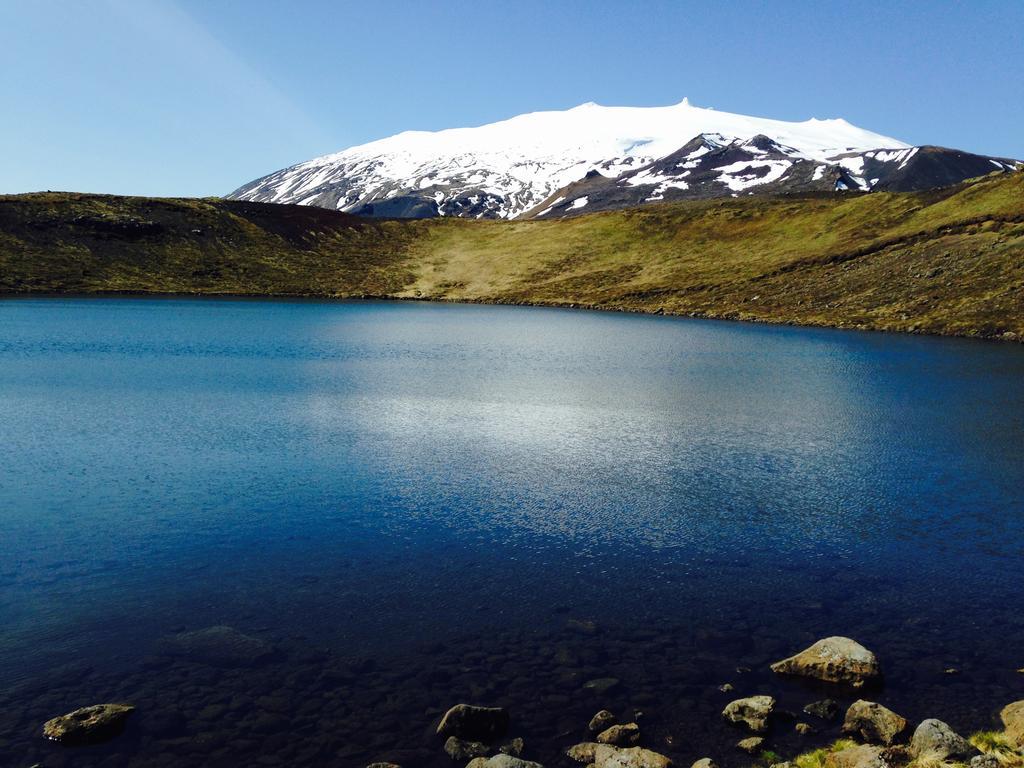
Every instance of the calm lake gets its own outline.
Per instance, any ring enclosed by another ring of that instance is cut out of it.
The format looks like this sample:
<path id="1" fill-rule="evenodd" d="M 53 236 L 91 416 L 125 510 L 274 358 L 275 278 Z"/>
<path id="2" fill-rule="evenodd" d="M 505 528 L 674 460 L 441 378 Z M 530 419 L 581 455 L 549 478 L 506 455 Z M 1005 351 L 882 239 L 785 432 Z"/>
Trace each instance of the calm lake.
<path id="1" fill-rule="evenodd" d="M 820 731 L 801 742 L 784 722 L 771 741 L 783 755 L 836 737 L 838 728 L 800 714 L 802 706 L 829 693 L 845 704 L 858 696 L 776 678 L 766 666 L 828 634 L 852 636 L 879 654 L 887 680 L 873 696 L 913 721 L 936 716 L 967 732 L 993 726 L 996 711 L 1024 693 L 1024 539 L 1024 347 L 1006 344 L 531 308 L 359 302 L 50 298 L 0 300 L 0 766 L 358 766 L 389 758 L 405 766 L 452 766 L 432 728 L 442 711 L 459 702 L 508 705 L 527 757 L 557 767 L 559 751 L 583 739 L 588 718 L 603 706 L 640 723 L 646 744 L 686 764 L 708 754 L 727 767 L 751 761 L 730 746 L 744 735 L 721 722 L 720 710 L 731 698 L 765 692 Z M 76 707 L 125 700 L 138 708 L 125 733 L 102 747 L 68 749 L 42 740 L 41 723 Z"/>

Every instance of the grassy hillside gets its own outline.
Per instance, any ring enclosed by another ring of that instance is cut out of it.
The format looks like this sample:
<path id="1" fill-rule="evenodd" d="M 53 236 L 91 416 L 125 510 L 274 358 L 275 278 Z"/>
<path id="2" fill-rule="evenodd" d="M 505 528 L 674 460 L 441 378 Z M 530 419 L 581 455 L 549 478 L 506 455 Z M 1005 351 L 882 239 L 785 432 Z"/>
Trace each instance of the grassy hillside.
<path id="1" fill-rule="evenodd" d="M 0 292 L 95 292 L 108 291 L 395 297 L 584 306 L 754 320 L 969 335 L 1024 337 L 1024 172 L 928 193 L 749 198 L 665 204 L 552 221 L 484 222 L 450 219 L 407 221 L 367 220 L 318 209 L 216 200 L 127 198 L 53 193 L 0 197 Z"/>

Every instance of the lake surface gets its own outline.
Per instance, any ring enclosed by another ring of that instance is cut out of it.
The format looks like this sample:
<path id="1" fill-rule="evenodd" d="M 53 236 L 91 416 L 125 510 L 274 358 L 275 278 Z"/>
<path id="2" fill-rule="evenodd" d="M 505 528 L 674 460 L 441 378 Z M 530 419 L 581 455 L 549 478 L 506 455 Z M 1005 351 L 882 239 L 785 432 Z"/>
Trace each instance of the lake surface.
<path id="1" fill-rule="evenodd" d="M 997 710 L 1024 691 L 1024 508 L 1024 347 L 992 343 L 545 309 L 400 303 L 149 299 L 16 299 L 0 301 L 0 764 L 7 766 L 359 766 L 388 757 L 408 767 L 451 765 L 431 727 L 457 701 L 507 705 L 528 757 L 559 766 L 558 752 L 582 739 L 589 716 L 604 706 L 641 724 L 646 744 L 686 764 L 708 754 L 727 767 L 750 761 L 730 746 L 743 735 L 719 721 L 729 699 L 766 691 L 792 712 L 827 692 L 846 703 L 856 696 L 775 678 L 766 665 L 832 633 L 853 636 L 881 656 L 886 686 L 871 695 L 909 718 L 941 717 L 965 732 L 991 726 Z M 125 733 L 105 746 L 67 750 L 42 740 L 42 721 L 80 706 L 123 699 L 139 707 Z M 227 626 L 273 651 L 246 659 L 192 645 L 180 633 Z M 801 743 L 783 721 L 771 741 L 784 755 L 836 736 L 837 728 L 802 716 L 820 732 Z M 607 692 L 587 681 L 617 679 Z"/>

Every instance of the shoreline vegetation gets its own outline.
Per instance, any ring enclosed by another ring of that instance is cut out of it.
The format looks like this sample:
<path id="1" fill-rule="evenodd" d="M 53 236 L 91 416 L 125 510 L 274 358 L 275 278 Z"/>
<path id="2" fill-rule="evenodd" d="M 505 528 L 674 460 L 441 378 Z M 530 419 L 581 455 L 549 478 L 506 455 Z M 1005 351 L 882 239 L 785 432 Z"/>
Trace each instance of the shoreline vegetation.
<path id="1" fill-rule="evenodd" d="M 396 299 L 581 308 L 759 322 L 1024 341 L 1024 173 L 990 175 L 958 186 L 920 193 L 816 194 L 656 204 L 559 220 L 489 221 L 443 218 L 411 220 L 364 219 L 325 209 L 212 199 L 167 199 L 50 192 L 0 197 L 0 294 L 159 295 Z"/>

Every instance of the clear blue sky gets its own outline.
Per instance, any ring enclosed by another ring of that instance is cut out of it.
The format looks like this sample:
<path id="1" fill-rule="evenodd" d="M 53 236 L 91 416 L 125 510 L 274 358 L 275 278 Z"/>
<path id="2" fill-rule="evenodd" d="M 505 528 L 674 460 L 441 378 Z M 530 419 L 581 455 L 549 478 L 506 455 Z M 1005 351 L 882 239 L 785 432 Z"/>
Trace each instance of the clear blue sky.
<path id="1" fill-rule="evenodd" d="M 480 124 L 528 111 L 567 108 L 589 100 L 608 105 L 665 105 L 687 97 L 696 105 L 780 119 L 837 118 L 902 139 L 1024 159 L 1024 0 L 791 2 L 580 1 L 560 0 L 505 2 L 279 0 L 0 0 L 0 192 L 58 189 L 153 195 L 221 195 L 258 176 L 305 159 L 408 129 L 429 129 Z"/>

